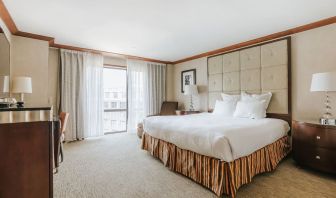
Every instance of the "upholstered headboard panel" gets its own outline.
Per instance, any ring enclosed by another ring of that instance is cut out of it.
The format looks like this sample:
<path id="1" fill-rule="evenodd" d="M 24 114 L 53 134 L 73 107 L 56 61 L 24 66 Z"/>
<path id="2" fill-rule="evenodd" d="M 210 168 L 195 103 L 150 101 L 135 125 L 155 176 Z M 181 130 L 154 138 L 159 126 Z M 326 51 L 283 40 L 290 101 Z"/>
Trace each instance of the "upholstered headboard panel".
<path id="1" fill-rule="evenodd" d="M 209 109 L 213 109 L 216 101 L 221 99 L 220 93 L 238 94 L 242 91 L 246 91 L 248 93 L 257 93 L 272 92 L 273 96 L 267 112 L 274 114 L 290 115 L 291 111 L 290 102 L 290 37 L 287 38 L 258 45 L 231 52 L 211 57 L 208 58 L 208 84 L 209 96 L 208 105 Z"/>

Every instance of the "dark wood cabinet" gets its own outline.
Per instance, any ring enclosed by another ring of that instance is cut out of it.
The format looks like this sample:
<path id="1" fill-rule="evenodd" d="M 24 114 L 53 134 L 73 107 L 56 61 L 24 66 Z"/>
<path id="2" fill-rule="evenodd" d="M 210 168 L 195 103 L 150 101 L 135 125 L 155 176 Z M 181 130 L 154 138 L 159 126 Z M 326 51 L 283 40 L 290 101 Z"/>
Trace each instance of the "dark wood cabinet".
<path id="1" fill-rule="evenodd" d="M 13 109 L 0 109 L 0 154 L 1 158 L 0 163 L 0 198 L 53 198 L 53 143 L 53 123 L 51 119 L 52 112 L 51 108 L 23 108 Z"/>
<path id="2" fill-rule="evenodd" d="M 293 129 L 293 155 L 294 159 L 298 164 L 322 171 L 336 174 L 336 126 L 322 125 L 315 123 L 311 122 L 293 121 L 292 125 Z"/>

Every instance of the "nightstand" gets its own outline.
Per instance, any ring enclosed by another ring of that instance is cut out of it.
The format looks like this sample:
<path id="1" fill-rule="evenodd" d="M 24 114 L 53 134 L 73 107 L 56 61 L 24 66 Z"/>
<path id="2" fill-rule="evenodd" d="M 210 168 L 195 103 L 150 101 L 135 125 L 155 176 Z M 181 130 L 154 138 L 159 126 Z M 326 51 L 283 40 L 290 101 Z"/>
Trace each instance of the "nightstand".
<path id="1" fill-rule="evenodd" d="M 200 111 L 193 111 L 181 110 L 177 110 L 176 113 L 176 115 L 187 115 L 201 113 Z"/>
<path id="2" fill-rule="evenodd" d="M 322 125 L 317 122 L 305 121 L 293 121 L 292 125 L 293 129 L 293 143 L 292 147 L 294 160 L 300 165 L 305 166 L 322 171 L 330 173 L 336 173 L 336 126 Z"/>

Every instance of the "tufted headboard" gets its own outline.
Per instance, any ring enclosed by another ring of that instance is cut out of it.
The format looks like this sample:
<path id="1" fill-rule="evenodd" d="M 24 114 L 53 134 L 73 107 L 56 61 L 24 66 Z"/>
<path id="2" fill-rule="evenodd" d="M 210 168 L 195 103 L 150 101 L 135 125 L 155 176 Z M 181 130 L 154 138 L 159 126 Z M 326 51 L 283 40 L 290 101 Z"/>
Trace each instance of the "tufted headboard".
<path id="1" fill-rule="evenodd" d="M 291 123 L 291 66 L 290 37 L 289 37 L 261 44 L 214 56 L 208 58 L 208 106 L 209 110 L 213 109 L 215 104 L 216 100 L 221 99 L 221 93 L 235 94 L 239 94 L 243 91 L 250 93 L 257 93 L 272 92 L 272 98 L 267 113 L 268 117 L 283 119 Z"/>

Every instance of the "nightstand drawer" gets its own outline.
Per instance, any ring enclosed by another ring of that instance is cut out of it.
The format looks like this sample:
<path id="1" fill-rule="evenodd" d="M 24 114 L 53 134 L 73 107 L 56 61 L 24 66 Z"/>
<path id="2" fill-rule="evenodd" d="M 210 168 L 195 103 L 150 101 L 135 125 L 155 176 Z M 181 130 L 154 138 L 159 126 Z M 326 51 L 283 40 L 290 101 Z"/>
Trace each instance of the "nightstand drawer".
<path id="1" fill-rule="evenodd" d="M 306 124 L 294 124 L 293 127 L 293 144 L 307 144 L 313 146 L 326 148 L 331 149 L 336 149 L 336 143 L 335 145 L 336 139 L 336 130 L 329 128 L 322 127 Z"/>
<path id="2" fill-rule="evenodd" d="M 326 171 L 336 173 L 336 150 L 330 150 L 322 148 L 309 148 L 309 146 L 305 145 L 301 145 L 295 144 L 297 145 L 293 145 L 293 156 L 296 161 L 300 164 L 304 165 L 324 171 Z"/>

